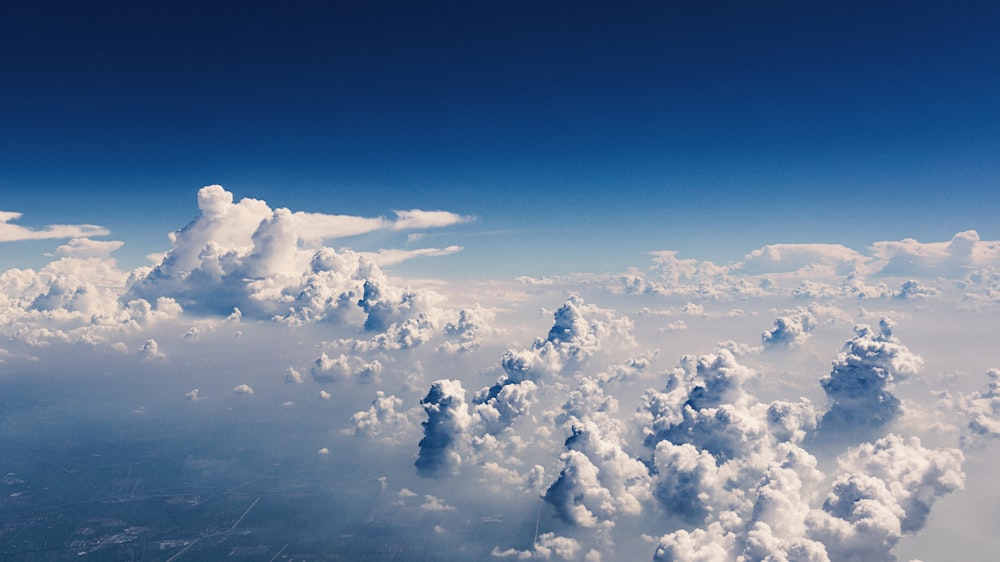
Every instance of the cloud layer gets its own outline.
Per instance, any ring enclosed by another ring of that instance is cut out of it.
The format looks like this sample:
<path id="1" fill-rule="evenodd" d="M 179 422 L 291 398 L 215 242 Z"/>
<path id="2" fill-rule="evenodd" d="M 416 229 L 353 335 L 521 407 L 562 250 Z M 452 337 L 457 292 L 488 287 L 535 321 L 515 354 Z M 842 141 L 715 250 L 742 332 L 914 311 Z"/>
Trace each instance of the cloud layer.
<path id="1" fill-rule="evenodd" d="M 393 219 L 292 212 L 209 185 L 198 193 L 199 216 L 170 237 L 170 246 L 152 266 L 124 272 L 111 256 L 123 243 L 91 240 L 99 231 L 78 229 L 43 268 L 0 272 L 0 363 L 12 409 L 0 435 L 11 451 L 24 451 L 23 432 L 42 442 L 64 433 L 96 439 L 105 426 L 137 443 L 175 442 L 183 468 L 164 468 L 164 477 L 214 486 L 241 477 L 261 484 L 261 504 L 285 497 L 265 488 L 277 480 L 330 490 L 342 512 L 313 508 L 344 542 L 327 550 L 360 553 L 372 537 L 396 537 L 411 552 L 446 552 L 457 559 L 670 560 L 896 560 L 922 535 L 948 536 L 932 515 L 945 495 L 972 512 L 988 512 L 995 488 L 965 466 L 991 462 L 1000 419 L 997 374 L 989 345 L 1000 297 L 997 246 L 969 231 L 941 243 L 877 242 L 864 252 L 826 244 L 778 244 L 752 251 L 739 263 L 720 265 L 656 251 L 649 265 L 617 274 L 482 282 L 399 279 L 382 268 L 404 258 L 452 255 L 458 246 L 358 252 L 338 244 L 357 234 L 451 227 L 471 219 L 445 211 L 397 210 Z M 59 403 L 54 416 L 17 405 Z"/>

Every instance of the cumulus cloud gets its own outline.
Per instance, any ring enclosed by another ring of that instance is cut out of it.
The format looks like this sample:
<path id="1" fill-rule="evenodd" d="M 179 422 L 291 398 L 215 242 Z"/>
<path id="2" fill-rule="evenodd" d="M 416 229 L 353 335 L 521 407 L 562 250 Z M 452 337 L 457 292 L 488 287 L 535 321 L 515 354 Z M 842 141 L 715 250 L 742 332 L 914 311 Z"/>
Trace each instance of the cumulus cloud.
<path id="1" fill-rule="evenodd" d="M 1000 275 L 992 269 L 994 245 L 964 232 L 945 245 L 877 244 L 867 255 L 836 245 L 771 245 L 753 252 L 740 262 L 723 266 L 657 251 L 649 268 L 615 275 L 590 275 L 469 285 L 444 281 L 407 283 L 381 269 L 404 258 L 451 254 L 457 247 L 360 252 L 323 245 L 351 235 L 382 231 L 397 239 L 400 231 L 454 225 L 469 219 L 448 212 L 399 211 L 393 219 L 292 212 L 210 186 L 199 192 L 199 216 L 171 236 L 170 248 L 152 266 L 123 272 L 109 256 L 122 244 L 77 237 L 55 250 L 54 261 L 41 269 L 0 271 L 0 329 L 4 366 L 30 374 L 62 356 L 102 372 L 174 372 L 158 381 L 168 398 L 144 396 L 146 417 L 199 415 L 210 423 L 263 384 L 276 399 L 244 403 L 263 423 L 226 435 L 272 459 L 266 443 L 288 443 L 287 451 L 318 453 L 337 479 L 383 490 L 360 508 L 368 524 L 391 524 L 397 537 L 476 537 L 466 545 L 470 558 L 718 560 L 892 560 L 904 536 L 922 531 L 938 498 L 961 489 L 963 452 L 923 444 L 1000 434 L 999 371 L 990 370 L 988 388 L 940 393 L 953 432 L 938 435 L 921 422 L 893 424 L 903 410 L 920 412 L 923 385 L 893 386 L 921 369 L 922 361 L 896 338 L 887 319 L 875 330 L 860 324 L 838 355 L 837 347 L 855 322 L 889 317 L 905 321 L 908 332 L 926 328 L 957 330 L 954 341 L 979 342 L 1000 297 Z M 947 369 L 985 368 L 981 356 L 962 356 L 922 338 L 932 377 Z M 203 447 L 219 458 L 185 465 L 230 476 L 229 447 Z M 167 400 L 203 401 L 221 407 L 162 408 Z M 360 471 L 372 465 L 376 450 L 382 478 Z M 387 491 L 388 478 L 407 484 L 397 495 Z M 893 434 L 886 430 L 916 432 L 924 441 Z M 540 308 L 551 322 L 536 327 Z"/>
<path id="2" fill-rule="evenodd" d="M 465 399 L 465 392 L 459 380 L 442 379 L 434 382 L 421 404 L 428 418 L 422 424 L 425 434 L 419 443 L 419 453 L 415 464 L 418 474 L 425 477 L 440 477 L 450 475 L 457 471 L 462 462 L 462 457 L 456 450 L 471 421 Z"/>
<path id="3" fill-rule="evenodd" d="M 924 449 L 917 437 L 906 441 L 899 436 L 891 434 L 873 443 L 864 443 L 841 458 L 841 474 L 836 478 L 820 512 L 814 513 L 810 520 L 813 535 L 825 544 L 832 560 L 859 560 L 890 561 L 896 558 L 890 553 L 903 534 L 915 532 L 923 527 L 929 510 L 938 497 L 962 488 L 964 484 L 964 473 L 960 470 L 964 455 L 956 449 L 942 450 Z"/>
<path id="4" fill-rule="evenodd" d="M 896 296 L 900 298 L 907 298 L 911 299 L 916 298 L 923 298 L 936 296 L 938 292 L 935 288 L 926 285 L 916 280 L 907 280 L 902 283 Z"/>
<path id="5" fill-rule="evenodd" d="M 664 391 L 647 390 L 643 397 L 640 418 L 644 425 L 647 446 L 652 447 L 665 439 L 680 444 L 696 439 L 705 439 L 704 446 L 715 456 L 729 457 L 737 453 L 738 445 L 746 436 L 742 431 L 750 428 L 730 427 L 733 423 L 740 426 L 741 412 L 746 397 L 742 390 L 743 384 L 756 375 L 754 370 L 739 364 L 729 349 L 720 349 L 717 353 L 700 356 L 684 356 L 677 367 L 668 374 L 668 382 Z"/>
<path id="6" fill-rule="evenodd" d="M 129 292 L 137 297 L 171 296 L 188 308 L 221 314 L 235 309 L 263 318 L 278 317 L 293 323 L 306 323 L 325 320 L 348 321 L 360 305 L 368 316 L 364 325 L 369 329 L 385 329 L 393 322 L 404 321 L 401 317 L 413 298 L 412 291 L 397 290 L 389 285 L 377 263 L 386 265 L 417 256 L 447 255 L 459 250 L 457 246 L 441 249 L 384 250 L 374 255 L 317 246 L 323 241 L 388 228 L 433 228 L 461 222 L 456 216 L 446 212 L 407 211 L 398 222 L 358 217 L 297 212 L 286 209 L 271 209 L 264 201 L 248 198 L 235 202 L 232 194 L 219 185 L 203 187 L 197 195 L 200 215 L 183 228 L 171 234 L 171 248 L 154 268 L 134 273 Z"/>
<path id="7" fill-rule="evenodd" d="M 551 560 L 549 559 L 579 560 L 583 549 L 578 540 L 568 537 L 558 536 L 550 532 L 537 537 L 531 549 L 523 550 L 510 549 L 504 550 L 495 547 L 491 553 L 493 557 L 501 558 L 532 559 Z M 595 562 L 601 559 L 597 551 L 588 551 L 586 560 Z"/>
<path id="8" fill-rule="evenodd" d="M 571 434 L 566 440 L 565 445 L 568 451 L 560 456 L 562 468 L 558 477 L 545 492 L 544 499 L 553 505 L 560 517 L 572 524 L 584 527 L 593 527 L 603 522 L 611 522 L 618 514 L 639 515 L 643 510 L 643 503 L 651 499 L 650 478 L 645 465 L 624 450 L 617 420 L 603 415 L 594 414 L 594 419 L 576 420 L 572 425 Z"/>
<path id="9" fill-rule="evenodd" d="M 443 333 L 448 340 L 440 346 L 439 350 L 447 353 L 462 352 L 470 352 L 479 348 L 482 335 L 493 334 L 491 326 L 495 318 L 495 312 L 478 306 L 468 309 L 461 309 L 456 320 L 447 322 L 443 328 Z"/>
<path id="10" fill-rule="evenodd" d="M 887 425 L 901 414 L 900 401 L 890 391 L 894 382 L 916 373 L 922 368 L 923 360 L 898 341 L 892 334 L 893 323 L 886 318 L 882 318 L 878 333 L 866 325 L 859 325 L 855 328 L 856 336 L 845 344 L 844 349 L 834 361 L 831 373 L 820 381 L 831 403 L 829 410 L 823 415 L 820 426 L 821 432 L 866 435 Z"/>
<path id="11" fill-rule="evenodd" d="M 323 352 L 310 369 L 310 374 L 313 380 L 317 382 L 328 383 L 355 377 L 359 382 L 370 382 L 382 372 L 382 365 L 377 359 L 367 364 L 362 358 L 341 354 L 336 357 L 332 357 Z M 289 375 L 293 377 L 291 382 L 299 382 L 292 374 L 290 369 Z"/>
<path id="12" fill-rule="evenodd" d="M 579 296 L 572 295 L 553 315 L 554 321 L 545 338 L 536 338 L 531 347 L 523 350 L 509 349 L 502 355 L 500 363 L 504 373 L 494 385 L 478 392 L 474 399 L 476 415 L 486 424 L 488 432 L 495 432 L 511 424 L 518 417 L 528 412 L 538 383 L 561 372 L 569 364 L 579 365 L 601 350 L 608 340 L 616 338 L 631 343 L 632 321 L 626 317 L 617 317 L 606 311 L 585 303 Z"/>
<path id="13" fill-rule="evenodd" d="M 159 350 L 159 346 L 155 339 L 148 339 L 139 349 L 137 354 L 145 360 L 162 360 L 167 358 L 166 354 Z"/>
<path id="14" fill-rule="evenodd" d="M 376 396 L 368 410 L 360 411 L 353 414 L 351 420 L 352 426 L 347 432 L 354 435 L 370 437 L 392 442 L 398 442 L 409 429 L 410 421 L 407 413 L 403 408 L 403 400 L 393 395 L 386 395 L 384 391 L 377 391 Z"/>
<path id="15" fill-rule="evenodd" d="M 786 348 L 800 347 L 815 329 L 817 325 L 816 319 L 807 310 L 799 309 L 787 315 L 776 318 L 773 328 L 762 333 L 762 341 L 765 347 L 771 347 L 782 346 Z"/>
<path id="16" fill-rule="evenodd" d="M 286 371 L 286 375 L 284 381 L 288 384 L 300 384 L 304 382 L 304 378 L 301 372 L 292 367 L 288 367 Z"/>
<path id="17" fill-rule="evenodd" d="M 233 393 L 240 395 L 250 395 L 254 394 L 254 390 L 250 386 L 246 384 L 241 384 L 233 387 Z"/>
<path id="18" fill-rule="evenodd" d="M 987 390 L 979 391 L 965 395 L 960 395 L 958 402 L 959 411 L 968 419 L 968 427 L 976 434 L 994 437 L 1000 436 L 1000 369 L 989 369 L 986 374 L 989 380 Z"/>

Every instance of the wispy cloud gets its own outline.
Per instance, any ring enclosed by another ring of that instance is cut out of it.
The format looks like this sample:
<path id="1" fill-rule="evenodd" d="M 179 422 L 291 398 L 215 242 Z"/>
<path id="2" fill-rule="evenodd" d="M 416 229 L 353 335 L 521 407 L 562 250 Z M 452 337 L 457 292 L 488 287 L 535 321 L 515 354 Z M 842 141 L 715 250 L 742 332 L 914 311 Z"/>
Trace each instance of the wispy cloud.
<path id="1" fill-rule="evenodd" d="M 71 225 L 49 225 L 38 229 L 34 229 L 10 223 L 21 218 L 23 214 L 18 212 L 0 211 L 0 242 L 11 242 L 31 240 L 77 238 L 108 235 L 110 231 L 105 227 L 87 224 Z"/>

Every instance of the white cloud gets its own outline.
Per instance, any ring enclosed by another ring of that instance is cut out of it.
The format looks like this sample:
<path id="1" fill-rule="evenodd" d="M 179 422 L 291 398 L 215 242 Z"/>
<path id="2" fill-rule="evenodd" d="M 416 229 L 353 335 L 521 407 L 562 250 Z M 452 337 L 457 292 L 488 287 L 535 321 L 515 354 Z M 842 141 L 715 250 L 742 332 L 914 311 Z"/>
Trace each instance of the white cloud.
<path id="1" fill-rule="evenodd" d="M 821 380 L 821 384 L 831 402 L 830 408 L 823 416 L 820 426 L 821 431 L 855 437 L 865 436 L 886 426 L 901 414 L 900 402 L 891 392 L 893 383 L 908 376 L 916 374 L 923 366 L 923 360 L 898 341 L 892 334 L 893 322 L 883 317 L 878 334 L 865 324 L 855 327 L 856 337 L 846 343 L 843 350 L 835 360 L 831 374 Z"/>
<path id="2" fill-rule="evenodd" d="M 254 390 L 247 384 L 241 384 L 236 386 L 232 390 L 234 394 L 249 395 L 254 394 Z"/>
<path id="3" fill-rule="evenodd" d="M 286 375 L 284 379 L 286 384 L 300 384 L 304 382 L 304 378 L 301 372 L 292 367 L 288 367 L 286 371 Z"/>
<path id="4" fill-rule="evenodd" d="M 8 391 L 35 390 L 9 401 L 33 405 L 50 380 L 73 373 L 64 387 L 83 403 L 98 395 L 109 417 L 136 410 L 135 389 L 142 388 L 143 415 L 171 440 L 197 416 L 197 427 L 226 424 L 225 447 L 214 431 L 185 436 L 208 458 L 185 461 L 185 482 L 217 486 L 264 471 L 305 485 L 326 484 L 341 513 L 324 519 L 361 527 L 363 521 L 389 523 L 398 536 L 442 541 L 465 535 L 470 558 L 721 560 L 892 560 L 911 534 L 926 533 L 947 543 L 955 533 L 927 515 L 940 509 L 963 524 L 992 510 L 995 484 L 968 476 L 978 493 L 961 495 L 963 454 L 989 467 L 989 445 L 969 439 L 1000 433 L 997 370 L 990 370 L 987 389 L 962 375 L 988 369 L 990 335 L 1000 293 L 993 244 L 962 232 L 947 244 L 878 243 L 866 254 L 835 245 L 776 244 L 757 250 L 738 263 L 722 266 L 658 251 L 650 267 L 618 274 L 478 282 L 408 280 L 390 276 L 380 266 L 405 257 L 451 253 L 452 247 L 362 252 L 322 245 L 340 237 L 379 230 L 396 240 L 397 230 L 446 226 L 467 220 L 451 213 L 405 211 L 394 220 L 294 212 L 209 187 L 199 193 L 200 216 L 173 234 L 171 247 L 154 267 L 122 272 L 109 255 L 122 244 L 78 238 L 57 249 L 54 261 L 39 269 L 0 271 L 0 331 L 4 369 L 26 375 Z M 12 410 L 13 421 L 45 438 L 59 422 L 94 428 L 91 411 L 83 407 L 34 426 L 23 408 Z M 319 453 L 326 468 L 321 478 L 294 458 Z M 252 387 L 275 400 L 249 400 L 237 410 L 228 407 Z M 898 319 L 918 356 L 897 339 L 888 318 Z M 342 482 L 368 499 L 356 507 L 342 496 Z M 143 441 L 146 426 L 133 424 L 120 430 Z M 182 395 L 192 402 L 214 397 L 196 407 L 174 408 Z M 944 388 L 933 417 L 930 388 Z M 954 505 L 936 505 L 937 498 L 954 493 Z M 876 330 L 853 323 L 887 320 Z"/>
<path id="5" fill-rule="evenodd" d="M 460 381 L 443 379 L 434 382 L 427 394 L 420 402 L 428 418 L 423 424 L 425 434 L 419 443 L 419 454 L 415 464 L 419 475 L 427 477 L 441 477 L 454 473 L 462 463 L 462 458 L 456 450 L 471 420 L 465 401 L 465 392 Z"/>
<path id="6" fill-rule="evenodd" d="M 994 437 L 1000 436 L 1000 369 L 989 369 L 986 374 L 989 380 L 987 389 L 959 396 L 958 403 L 959 412 L 968 419 L 968 427 L 976 434 Z"/>
<path id="7" fill-rule="evenodd" d="M 80 225 L 52 225 L 37 229 L 33 229 L 9 223 L 21 219 L 22 213 L 6 211 L 0 211 L 0 242 L 8 242 L 32 240 L 73 238 L 85 238 L 95 236 L 105 236 L 111 232 L 107 229 L 100 226 L 84 224 Z"/>
<path id="8" fill-rule="evenodd" d="M 441 498 L 429 494 L 424 496 L 424 502 L 420 505 L 420 509 L 427 511 L 455 511 L 454 507 L 444 502 Z"/>
<path id="9" fill-rule="evenodd" d="M 376 396 L 368 410 L 355 412 L 351 418 L 352 427 L 345 432 L 359 436 L 364 436 L 390 442 L 400 442 L 404 437 L 408 437 L 411 424 L 408 413 L 403 409 L 404 405 L 403 400 L 393 395 L 386 395 L 384 391 L 377 391 Z"/>
<path id="10" fill-rule="evenodd" d="M 874 243 L 870 249 L 873 256 L 885 262 L 880 273 L 887 275 L 929 275 L 960 276 L 972 268 L 1000 265 L 1000 241 L 982 241 L 975 230 L 956 233 L 949 242 L 922 243 L 910 238 L 899 241 L 884 241 Z"/>
<path id="11" fill-rule="evenodd" d="M 782 346 L 786 348 L 800 347 L 816 328 L 817 324 L 816 320 L 808 310 L 798 309 L 785 316 L 779 316 L 775 321 L 773 329 L 762 332 L 762 341 L 765 347 L 771 347 Z"/>
<path id="12" fill-rule="evenodd" d="M 398 216 L 392 224 L 392 230 L 401 230 L 435 228 L 445 227 L 472 221 L 471 217 L 463 216 L 447 211 L 429 211 L 415 209 L 411 210 L 397 210 L 393 212 Z"/>
<path id="13" fill-rule="evenodd" d="M 837 275 L 845 275 L 852 272 L 863 272 L 869 259 L 855 250 L 836 244 L 772 244 L 753 251 L 745 257 L 744 261 L 736 266 L 741 272 L 751 275 L 774 273 L 791 273 L 821 277 Z"/>
<path id="14" fill-rule="evenodd" d="M 370 256 L 373 261 L 381 266 L 385 266 L 394 265 L 412 259 L 419 257 L 437 257 L 451 255 L 464 250 L 461 246 L 454 245 L 444 248 L 425 248 L 408 250 L 404 249 L 384 249 L 374 253 L 363 254 Z"/>
<path id="15" fill-rule="evenodd" d="M 154 268 L 135 273 L 130 292 L 137 297 L 172 296 L 187 308 L 218 313 L 235 309 L 263 318 L 278 317 L 297 323 L 351 318 L 361 294 L 376 286 L 383 294 L 395 296 L 400 292 L 389 285 L 377 263 L 390 264 L 415 257 L 448 255 L 460 250 L 459 246 L 402 250 L 386 249 L 372 255 L 317 246 L 324 240 L 369 232 L 401 224 L 406 228 L 430 228 L 454 224 L 458 216 L 442 211 L 428 214 L 418 211 L 407 211 L 404 222 L 389 223 L 380 219 L 273 210 L 263 201 L 246 198 L 235 203 L 231 193 L 216 185 L 201 189 L 198 195 L 200 215 L 186 226 L 171 234 L 172 248 Z"/>
<path id="16" fill-rule="evenodd" d="M 98 241 L 87 238 L 74 238 L 66 244 L 56 248 L 55 255 L 62 257 L 89 258 L 108 258 L 111 253 L 121 248 L 125 242 L 117 241 Z"/>
<path id="17" fill-rule="evenodd" d="M 139 349 L 137 354 L 145 360 L 162 360 L 167 358 L 166 354 L 159 350 L 158 343 L 153 339 L 148 339 Z"/>

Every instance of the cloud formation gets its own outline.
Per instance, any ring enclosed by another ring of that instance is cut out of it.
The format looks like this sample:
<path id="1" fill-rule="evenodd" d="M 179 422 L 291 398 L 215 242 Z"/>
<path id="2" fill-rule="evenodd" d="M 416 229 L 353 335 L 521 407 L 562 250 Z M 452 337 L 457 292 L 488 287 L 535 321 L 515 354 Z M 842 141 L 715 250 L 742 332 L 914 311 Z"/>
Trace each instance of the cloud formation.
<path id="1" fill-rule="evenodd" d="M 170 428 L 230 426 L 224 447 L 212 431 L 196 437 L 183 474 L 195 485 L 276 480 L 326 485 L 339 513 L 318 512 L 329 527 L 343 524 L 337 545 L 355 547 L 376 532 L 410 548 L 446 553 L 460 536 L 468 559 L 665 560 L 895 560 L 908 547 L 904 537 L 926 532 L 948 537 L 931 516 L 941 498 L 969 484 L 994 492 L 991 485 L 962 472 L 966 456 L 988 466 L 985 437 L 1000 435 L 999 376 L 983 347 L 1000 300 L 1000 277 L 991 265 L 993 245 L 967 233 L 930 247 L 905 241 L 860 253 L 837 245 L 777 244 L 752 252 L 742 261 L 724 266 L 657 251 L 650 267 L 617 274 L 467 283 L 400 279 L 381 269 L 399 257 L 449 254 L 452 247 L 362 252 L 324 245 L 358 233 L 444 227 L 468 220 L 448 212 L 399 211 L 393 219 L 291 212 L 211 186 L 199 192 L 199 216 L 172 235 L 171 247 L 153 266 L 123 272 L 110 256 L 122 243 L 76 238 L 57 248 L 44 268 L 0 271 L 0 354 L 6 374 L 12 394 L 72 372 L 84 382 L 64 386 L 109 412 L 140 412 L 171 439 Z M 14 397 L 10 423 L 36 431 L 20 404 Z M 978 493 L 955 504 L 985 511 L 990 493 Z M 60 409 L 70 424 L 95 416 L 84 404 L 78 413 Z M 892 318 L 899 322 L 919 356 L 897 339 Z M 122 433 L 145 431 L 143 425 L 115 423 Z M 896 384 L 923 371 L 928 378 L 899 388 Z M 964 376 L 986 370 L 988 386 Z M 936 395 L 935 420 L 921 419 Z M 950 390 L 931 394 L 926 389 L 943 380 Z M 267 458 L 266 468 L 250 467 L 247 458 Z M 44 404 L 42 390 L 23 404 Z M 39 423 L 39 436 L 60 417 Z M 159 442 L 137 433 L 137 443 Z"/>
<path id="2" fill-rule="evenodd" d="M 86 238 L 94 236 L 104 236 L 110 234 L 109 230 L 101 226 L 85 224 L 79 225 L 50 225 L 37 230 L 13 224 L 10 222 L 18 220 L 22 217 L 22 213 L 6 211 L 0 211 L 0 242 L 11 242 L 32 240 L 76 238 Z"/>
<path id="3" fill-rule="evenodd" d="M 242 312 L 262 317 L 280 316 L 297 323 L 349 318 L 358 299 L 368 303 L 372 290 L 392 293 L 378 263 L 390 264 L 414 257 L 448 255 L 461 249 L 455 246 L 444 249 L 386 250 L 380 253 L 368 254 L 319 246 L 322 242 L 386 229 L 434 228 L 461 222 L 464 218 L 445 212 L 406 211 L 396 222 L 382 219 L 298 212 L 281 208 L 272 210 L 264 201 L 248 198 L 235 202 L 232 194 L 216 184 L 201 189 L 198 194 L 199 216 L 183 228 L 171 234 L 172 247 L 154 268 L 133 275 L 130 294 L 144 298 L 171 296 L 188 308 L 219 313 L 238 307 Z M 370 321 L 387 325 L 384 313 Z"/>
<path id="4" fill-rule="evenodd" d="M 894 382 L 917 373 L 923 367 L 923 361 L 892 335 L 893 322 L 883 317 L 877 333 L 866 325 L 859 325 L 855 328 L 856 336 L 845 344 L 844 349 L 834 361 L 831 373 L 820 381 L 831 403 L 830 409 L 823 415 L 820 425 L 820 431 L 843 434 L 867 435 L 884 427 L 901 414 L 900 401 L 890 392 Z"/>
<path id="5" fill-rule="evenodd" d="M 816 319 L 806 310 L 799 309 L 788 315 L 776 318 L 773 328 L 762 333 L 762 341 L 765 347 L 771 347 L 782 346 L 786 348 L 800 347 L 815 329 L 817 324 Z"/>
<path id="6" fill-rule="evenodd" d="M 419 475 L 426 477 L 441 477 L 455 474 L 462 462 L 462 458 L 457 449 L 471 421 L 465 401 L 465 392 L 460 381 L 443 379 L 434 382 L 427 394 L 420 402 L 427 416 L 427 420 L 422 423 L 424 435 L 418 444 L 419 448 L 418 457 L 414 464 Z"/>
<path id="7" fill-rule="evenodd" d="M 1000 241 L 983 241 L 974 229 L 955 234 L 951 240 L 946 242 L 921 243 L 914 239 L 908 238 L 898 241 L 884 241 L 874 243 L 870 249 L 873 256 L 885 263 L 880 272 L 889 275 L 934 275 L 957 276 L 974 268 L 1000 265 Z"/>

